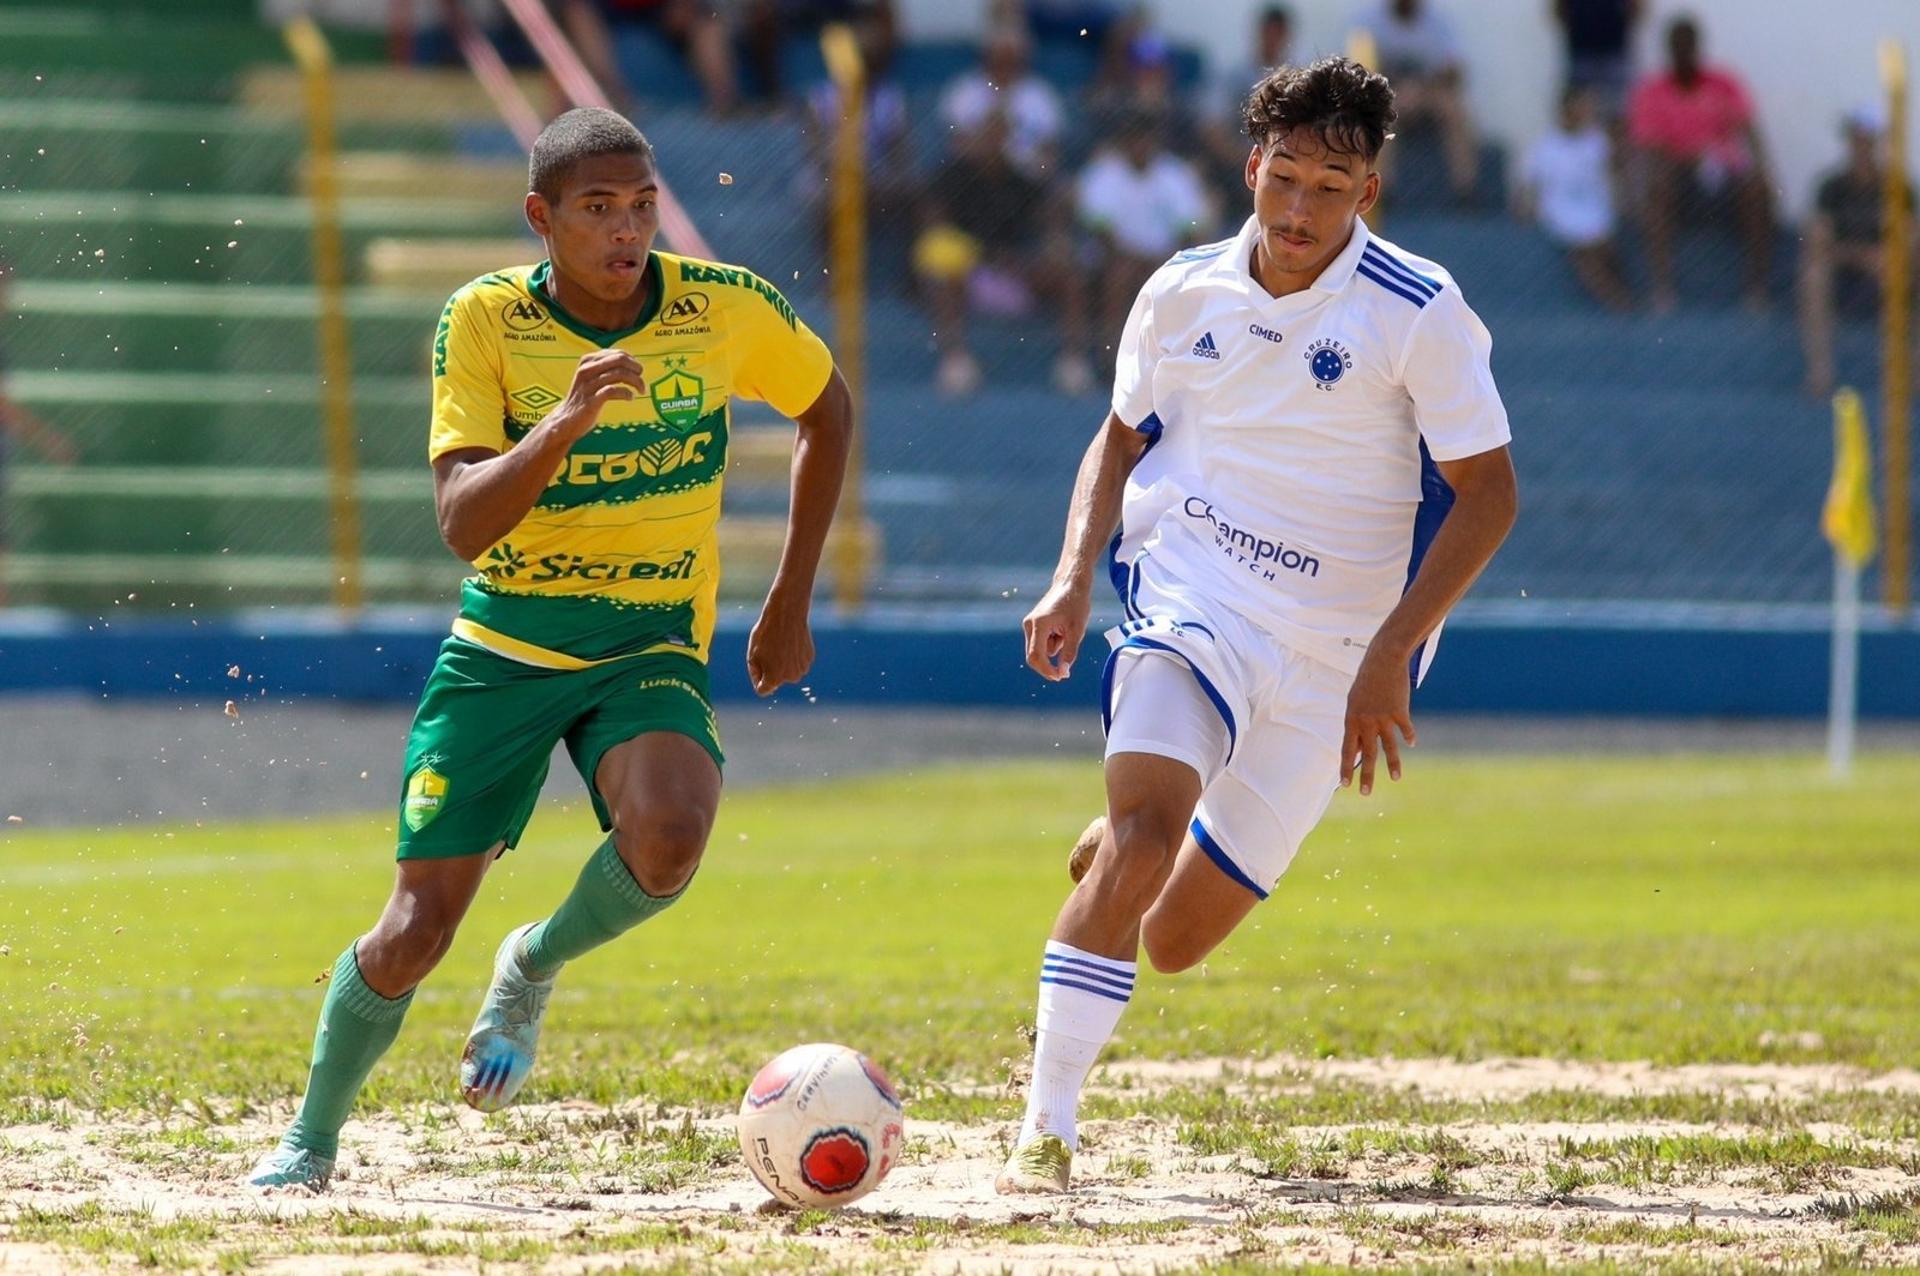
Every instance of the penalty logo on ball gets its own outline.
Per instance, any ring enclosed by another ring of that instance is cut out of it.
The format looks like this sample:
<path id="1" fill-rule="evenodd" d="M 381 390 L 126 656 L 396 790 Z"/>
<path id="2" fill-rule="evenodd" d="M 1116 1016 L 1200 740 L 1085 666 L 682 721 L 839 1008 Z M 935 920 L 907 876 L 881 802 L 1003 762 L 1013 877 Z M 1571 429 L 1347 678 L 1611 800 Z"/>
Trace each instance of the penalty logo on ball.
<path id="1" fill-rule="evenodd" d="M 861 1183 L 871 1163 L 871 1155 L 866 1139 L 858 1132 L 848 1127 L 838 1127 L 815 1134 L 809 1141 L 800 1159 L 801 1174 L 804 1182 L 815 1191 L 829 1195 L 850 1191 Z"/>

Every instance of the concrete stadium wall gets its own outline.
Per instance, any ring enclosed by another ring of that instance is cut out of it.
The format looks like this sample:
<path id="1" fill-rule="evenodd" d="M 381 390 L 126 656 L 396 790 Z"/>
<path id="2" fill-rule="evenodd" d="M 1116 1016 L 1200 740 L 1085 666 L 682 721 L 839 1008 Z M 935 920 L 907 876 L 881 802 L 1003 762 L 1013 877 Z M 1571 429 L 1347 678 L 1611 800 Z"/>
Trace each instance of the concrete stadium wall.
<path id="1" fill-rule="evenodd" d="M 1796 217 L 1806 209 L 1815 175 L 1835 163 L 1841 151 L 1837 125 L 1844 111 L 1880 99 L 1876 45 L 1885 35 L 1904 39 L 1910 58 L 1920 58 L 1920 4 L 1913 0 L 1837 0 L 1822 6 L 1802 0 L 1652 0 L 1640 33 L 1639 66 L 1652 66 L 1660 60 L 1665 22 L 1678 13 L 1691 12 L 1702 20 L 1709 57 L 1741 71 L 1758 97 L 1764 135 L 1782 190 L 1783 208 Z M 1547 126 L 1561 73 L 1561 58 L 1549 0 L 1432 0 L 1455 25 L 1468 53 L 1474 109 L 1485 132 L 1512 148 L 1524 147 Z M 1165 31 L 1204 50 L 1213 65 L 1237 66 L 1251 54 L 1253 17 L 1269 0 L 1145 0 Z M 1342 51 L 1352 20 L 1372 0 L 1288 0 L 1296 15 L 1302 54 Z M 898 0 L 906 29 L 913 36 L 968 37 L 980 31 L 988 0 Z M 1920 170 L 1920 130 L 1915 130 L 1911 163 Z"/>
<path id="2" fill-rule="evenodd" d="M 1485 713 L 1780 718 L 1825 713 L 1828 635 L 1815 624 L 1750 619 L 1736 623 L 1619 623 L 1596 617 L 1548 625 L 1491 619 L 1450 623 L 1436 666 L 1415 698 L 1415 709 Z M 327 619 L 237 619 L 190 624 L 129 619 L 90 625 L 57 618 L 0 620 L 0 727 L 7 721 L 5 693 L 75 692 L 109 698 L 233 699 L 302 697 L 371 702 L 406 702 L 416 697 L 446 630 L 438 618 L 375 618 L 355 629 Z M 828 705 L 931 705 L 1030 708 L 1095 707 L 1103 647 L 1092 637 L 1075 676 L 1063 684 L 1045 684 L 1023 666 L 1017 615 L 925 612 L 852 621 L 821 619 L 816 628 L 818 659 L 804 690 L 782 693 Z M 1920 627 L 1871 629 L 1862 640 L 1861 711 L 1866 717 L 1920 719 Z M 752 700 L 744 672 L 745 626 L 733 623 L 716 637 L 712 666 L 716 700 Z"/>

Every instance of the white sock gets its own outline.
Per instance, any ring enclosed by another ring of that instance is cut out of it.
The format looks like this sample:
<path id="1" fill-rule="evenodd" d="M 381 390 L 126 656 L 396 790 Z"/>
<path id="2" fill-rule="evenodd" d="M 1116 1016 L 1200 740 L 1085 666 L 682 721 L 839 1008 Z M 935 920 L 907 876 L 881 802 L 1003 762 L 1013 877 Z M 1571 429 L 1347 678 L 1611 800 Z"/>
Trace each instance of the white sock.
<path id="1" fill-rule="evenodd" d="M 1057 1135 L 1077 1151 L 1076 1117 L 1079 1094 L 1096 1059 L 1114 1031 L 1134 987 L 1137 963 L 1100 956 L 1051 940 L 1045 946 L 1039 986 L 1036 1048 L 1026 1116 L 1016 1145 L 1024 1144 L 1040 1133 Z"/>

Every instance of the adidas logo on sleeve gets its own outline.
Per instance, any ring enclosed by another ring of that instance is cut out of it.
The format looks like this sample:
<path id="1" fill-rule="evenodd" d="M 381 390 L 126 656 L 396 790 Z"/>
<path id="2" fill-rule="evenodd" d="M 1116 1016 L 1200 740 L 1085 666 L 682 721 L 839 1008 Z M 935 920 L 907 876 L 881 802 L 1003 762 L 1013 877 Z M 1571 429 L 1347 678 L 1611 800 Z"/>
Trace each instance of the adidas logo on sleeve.
<path id="1" fill-rule="evenodd" d="M 1219 361 L 1221 356 L 1211 332 L 1207 331 L 1197 343 L 1192 347 L 1192 354 L 1197 357 Z"/>

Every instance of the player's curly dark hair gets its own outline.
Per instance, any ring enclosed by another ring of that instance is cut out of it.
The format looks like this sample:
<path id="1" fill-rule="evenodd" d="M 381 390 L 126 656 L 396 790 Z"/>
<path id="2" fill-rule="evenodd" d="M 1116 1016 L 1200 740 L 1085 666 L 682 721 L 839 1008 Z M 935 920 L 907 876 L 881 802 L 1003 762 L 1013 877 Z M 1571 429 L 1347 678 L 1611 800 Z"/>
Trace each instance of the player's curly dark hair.
<path id="1" fill-rule="evenodd" d="M 1323 58 L 1305 66 L 1282 66 L 1268 73 L 1253 89 L 1242 106 L 1242 128 L 1257 145 L 1265 146 L 1276 136 L 1300 128 L 1308 129 L 1330 150 L 1374 160 L 1389 137 L 1396 117 L 1393 92 L 1387 78 L 1344 56 Z"/>
<path id="2" fill-rule="evenodd" d="M 558 199 L 567 174 L 579 161 L 604 155 L 640 155 L 651 159 L 654 149 L 641 132 L 626 118 L 613 111 L 596 107 L 585 107 L 568 110 L 546 125 L 534 142 L 529 154 L 529 188 L 550 201 Z"/>

